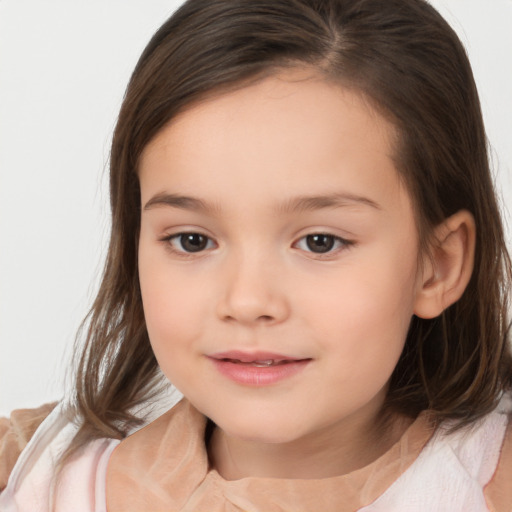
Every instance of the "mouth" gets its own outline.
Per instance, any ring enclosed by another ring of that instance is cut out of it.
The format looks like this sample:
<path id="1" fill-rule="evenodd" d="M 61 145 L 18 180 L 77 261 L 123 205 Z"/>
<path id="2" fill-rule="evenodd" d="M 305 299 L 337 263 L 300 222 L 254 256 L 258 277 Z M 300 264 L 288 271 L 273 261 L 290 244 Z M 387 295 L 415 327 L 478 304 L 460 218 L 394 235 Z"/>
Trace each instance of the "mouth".
<path id="1" fill-rule="evenodd" d="M 251 366 L 261 368 L 266 368 L 279 365 L 288 364 L 288 363 L 300 361 L 301 360 L 293 360 L 289 359 L 285 360 L 269 359 L 265 360 L 243 361 L 237 359 L 229 358 L 223 358 L 219 361 L 230 362 L 228 363 L 238 364 L 246 366 Z"/>
<path id="2" fill-rule="evenodd" d="M 229 351 L 231 352 L 219 353 L 208 356 L 212 361 L 217 369 L 222 375 L 239 384 L 243 384 L 253 386 L 263 386 L 273 384 L 279 381 L 290 377 L 298 373 L 306 367 L 313 359 L 307 358 L 291 357 L 279 354 L 265 352 L 253 353 L 247 353 L 235 351 Z"/>
<path id="3" fill-rule="evenodd" d="M 210 357 L 217 360 L 235 364 L 248 365 L 260 367 L 269 367 L 302 361 L 311 358 L 304 358 L 289 356 L 277 353 L 260 351 L 251 353 L 250 352 L 236 351 L 230 351 L 213 354 Z"/>

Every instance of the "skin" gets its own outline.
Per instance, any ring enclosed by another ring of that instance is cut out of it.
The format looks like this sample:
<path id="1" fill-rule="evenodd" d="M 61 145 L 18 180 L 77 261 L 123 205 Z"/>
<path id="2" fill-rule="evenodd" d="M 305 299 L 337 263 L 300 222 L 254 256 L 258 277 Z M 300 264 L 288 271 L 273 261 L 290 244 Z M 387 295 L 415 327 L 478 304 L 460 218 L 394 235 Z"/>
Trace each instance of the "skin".
<path id="1" fill-rule="evenodd" d="M 203 413 L 217 424 L 208 450 L 213 466 L 228 480 L 250 476 L 320 478 L 347 473 L 376 459 L 398 439 L 408 423 L 399 421 L 383 433 L 375 429 L 389 380 L 403 348 L 408 327 L 426 280 L 418 265 L 418 237 L 411 200 L 393 164 L 393 127 L 354 92 L 326 82 L 304 69 L 284 72 L 237 91 L 211 98 L 188 109 L 166 126 L 144 150 L 139 167 L 142 207 L 139 258 L 140 283 L 148 332 L 155 355 L 165 375 Z M 273 385 L 258 387 L 239 384 L 221 375 L 207 355 L 228 350 L 268 351 L 311 360 L 300 372 Z M 308 248 L 305 236 L 320 233 L 337 237 L 332 251 L 320 254 Z M 177 234 L 193 232 L 209 237 L 204 251 L 186 253 Z"/>

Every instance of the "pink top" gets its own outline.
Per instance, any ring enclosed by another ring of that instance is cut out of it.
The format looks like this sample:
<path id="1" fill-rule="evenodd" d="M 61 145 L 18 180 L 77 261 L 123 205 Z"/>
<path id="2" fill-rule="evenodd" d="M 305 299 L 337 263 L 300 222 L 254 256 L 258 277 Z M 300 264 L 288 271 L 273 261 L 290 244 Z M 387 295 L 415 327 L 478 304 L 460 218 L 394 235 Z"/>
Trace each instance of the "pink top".
<path id="1" fill-rule="evenodd" d="M 209 468 L 204 441 L 205 418 L 185 400 L 145 427 L 122 441 L 121 460 L 116 460 L 116 480 L 123 484 L 122 502 L 109 503 L 109 512 L 133 512 L 166 510 L 222 512 L 249 510 L 254 512 L 283 511 L 308 511 L 413 512 L 417 511 L 440 512 L 475 512 L 512 510 L 511 501 L 490 499 L 486 488 L 492 488 L 495 481 L 507 489 L 494 489 L 492 495 L 503 498 L 510 488 L 510 474 L 494 478 L 512 406 L 509 398 L 504 398 L 498 409 L 470 428 L 448 435 L 442 427 L 433 434 L 425 414 L 420 416 L 389 451 L 370 465 L 347 475 L 319 480 L 298 480 L 247 478 L 234 481 L 226 481 L 213 469 Z M 0 511 L 5 512 L 50 512 L 53 498 L 56 512 L 107 512 L 106 480 L 108 463 L 119 441 L 104 439 L 91 442 L 80 456 L 66 466 L 56 492 L 52 494 L 53 463 L 76 429 L 64 418 L 61 408 L 57 407 L 42 424 L 20 457 L 0 498 Z M 507 453 L 512 454 L 507 440 Z"/>

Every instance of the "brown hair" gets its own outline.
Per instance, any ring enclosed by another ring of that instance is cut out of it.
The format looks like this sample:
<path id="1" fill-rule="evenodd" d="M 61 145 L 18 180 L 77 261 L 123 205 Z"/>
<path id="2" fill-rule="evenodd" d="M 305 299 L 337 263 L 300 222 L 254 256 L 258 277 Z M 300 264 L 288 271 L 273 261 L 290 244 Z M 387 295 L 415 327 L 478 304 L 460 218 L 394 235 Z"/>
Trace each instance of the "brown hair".
<path id="1" fill-rule="evenodd" d="M 157 394 L 162 378 L 145 329 L 137 267 L 137 251 L 140 217 L 140 194 L 137 173 L 138 160 L 145 146 L 176 114 L 211 93 L 225 90 L 291 66 L 311 66 L 327 79 L 359 91 L 395 125 L 399 134 L 395 156 L 397 167 L 414 200 L 420 238 L 425 249 L 432 228 L 457 211 L 465 208 L 474 215 L 477 229 L 476 255 L 473 276 L 462 298 L 433 321 L 413 317 L 402 356 L 392 376 L 387 405 L 394 410 L 413 416 L 428 408 L 440 419 L 452 418 L 465 425 L 494 408 L 501 391 L 512 384 L 512 363 L 507 343 L 507 306 L 511 269 L 489 169 L 486 140 L 479 101 L 470 65 L 458 37 L 440 15 L 425 0 L 188 0 L 157 32 L 142 54 L 128 86 L 113 139 L 110 168 L 112 223 L 111 239 L 102 284 L 88 318 L 86 338 L 78 360 L 75 395 L 76 413 L 81 425 L 67 456 L 94 437 L 123 437 L 138 420 L 129 410 Z"/>

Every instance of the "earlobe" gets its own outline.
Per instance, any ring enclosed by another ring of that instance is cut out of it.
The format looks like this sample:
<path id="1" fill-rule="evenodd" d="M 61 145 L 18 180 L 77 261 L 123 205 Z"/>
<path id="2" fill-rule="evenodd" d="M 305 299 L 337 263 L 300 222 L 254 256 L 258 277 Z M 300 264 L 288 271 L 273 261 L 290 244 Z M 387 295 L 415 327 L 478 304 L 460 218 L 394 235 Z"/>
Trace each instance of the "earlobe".
<path id="1" fill-rule="evenodd" d="M 471 213 L 466 210 L 461 210 L 448 218 L 435 228 L 434 235 L 430 250 L 430 256 L 425 263 L 420 282 L 419 282 L 414 311 L 417 316 L 423 318 L 433 318 L 439 315 L 448 307 L 454 303 L 461 297 L 469 282 L 473 271 L 476 231 L 474 219 Z"/>

